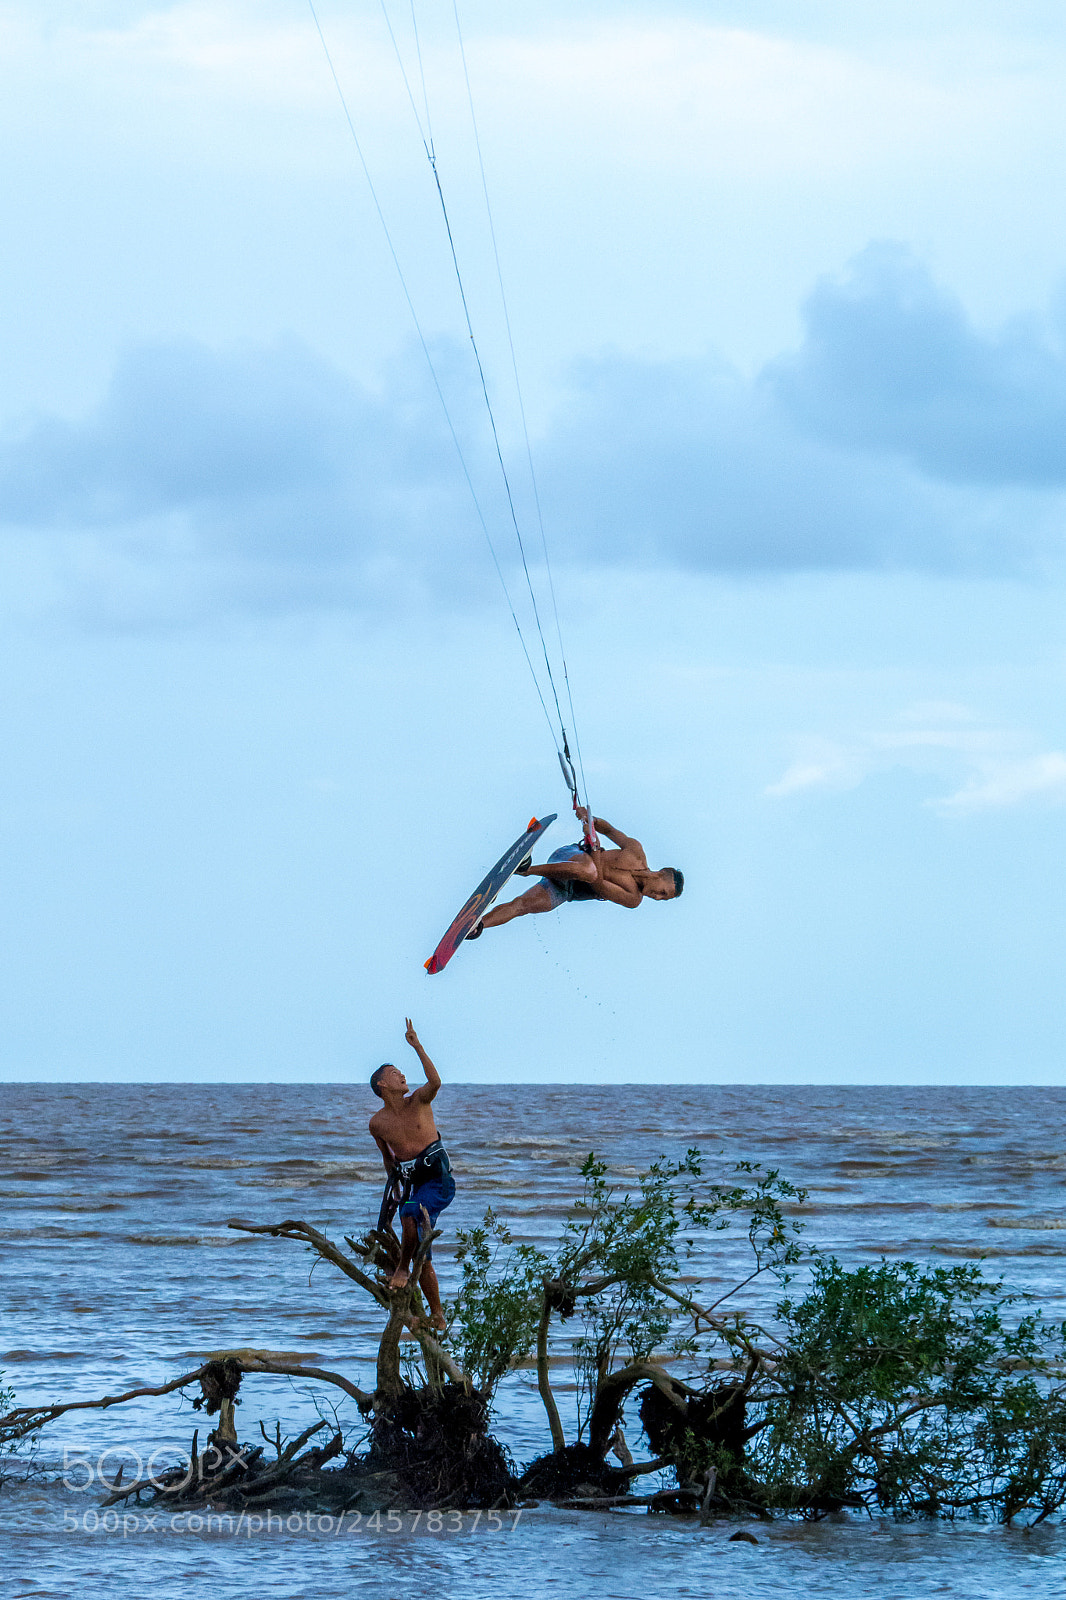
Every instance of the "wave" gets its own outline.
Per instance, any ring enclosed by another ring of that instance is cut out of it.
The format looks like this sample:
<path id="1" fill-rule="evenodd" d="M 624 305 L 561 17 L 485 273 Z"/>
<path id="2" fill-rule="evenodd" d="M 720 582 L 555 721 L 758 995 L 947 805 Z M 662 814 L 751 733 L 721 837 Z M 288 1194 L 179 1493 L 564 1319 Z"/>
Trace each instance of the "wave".
<path id="1" fill-rule="evenodd" d="M 161 1247 L 176 1247 L 180 1248 L 195 1247 L 210 1241 L 198 1235 L 160 1234 L 156 1235 L 146 1234 L 142 1235 L 131 1234 L 118 1236 L 120 1242 L 130 1245 L 156 1248 Z"/>
<path id="2" fill-rule="evenodd" d="M 232 1170 L 245 1168 L 257 1165 L 253 1159 L 217 1157 L 219 1158 L 204 1158 L 186 1159 L 180 1164 L 189 1170 Z"/>
<path id="3" fill-rule="evenodd" d="M 987 1218 L 987 1226 L 999 1228 L 1053 1231 L 1066 1230 L 1066 1219 L 1043 1217 L 1014 1217 L 995 1216 Z"/>
<path id="4" fill-rule="evenodd" d="M 960 1244 L 923 1241 L 917 1249 L 913 1244 L 908 1248 L 916 1255 L 927 1253 L 975 1261 L 987 1259 L 1003 1260 L 1042 1257 L 1060 1257 L 1066 1254 L 1066 1245 L 1034 1244 L 1010 1248 L 991 1246 L 982 1242 L 979 1246 Z"/>
<path id="5" fill-rule="evenodd" d="M 78 1231 L 45 1224 L 30 1228 L 0 1228 L 0 1239 L 25 1242 L 49 1240 L 62 1241 L 72 1241 L 90 1239 L 101 1239 L 111 1237 L 102 1230 L 82 1230 Z"/>
<path id="6" fill-rule="evenodd" d="M 89 1352 L 84 1351 L 13 1349 L 0 1352 L 0 1361 L 11 1363 L 31 1363 L 51 1361 L 80 1360 L 88 1358 Z"/>

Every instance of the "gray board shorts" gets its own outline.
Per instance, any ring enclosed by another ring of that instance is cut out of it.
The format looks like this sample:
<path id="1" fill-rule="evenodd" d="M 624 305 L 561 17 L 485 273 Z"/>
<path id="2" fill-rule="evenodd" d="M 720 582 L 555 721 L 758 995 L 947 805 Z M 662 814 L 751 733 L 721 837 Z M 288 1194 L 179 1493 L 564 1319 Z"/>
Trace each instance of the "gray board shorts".
<path id="1" fill-rule="evenodd" d="M 560 882 L 542 878 L 539 880 L 547 889 L 551 898 L 551 908 L 554 909 L 567 902 L 588 901 L 598 898 L 594 891 L 588 884 L 575 879 L 567 879 Z M 563 846 L 548 857 L 549 864 L 573 859 L 584 853 L 581 843 Z"/>

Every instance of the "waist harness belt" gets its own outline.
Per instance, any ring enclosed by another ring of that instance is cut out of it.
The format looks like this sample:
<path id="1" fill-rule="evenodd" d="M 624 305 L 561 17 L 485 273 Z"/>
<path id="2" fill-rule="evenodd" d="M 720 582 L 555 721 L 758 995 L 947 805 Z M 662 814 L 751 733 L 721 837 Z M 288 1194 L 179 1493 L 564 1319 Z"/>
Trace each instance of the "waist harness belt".
<path id="1" fill-rule="evenodd" d="M 377 1231 L 382 1232 L 389 1228 L 398 1209 L 408 1201 L 413 1190 L 431 1179 L 451 1172 L 450 1162 L 442 1142 L 439 1137 L 410 1161 L 396 1163 L 386 1181 L 377 1223 Z"/>
<path id="2" fill-rule="evenodd" d="M 397 1163 L 397 1169 L 404 1184 L 404 1200 L 407 1199 L 412 1189 L 417 1188 L 431 1179 L 451 1171 L 449 1158 L 442 1141 L 438 1138 L 429 1145 L 410 1161 Z"/>

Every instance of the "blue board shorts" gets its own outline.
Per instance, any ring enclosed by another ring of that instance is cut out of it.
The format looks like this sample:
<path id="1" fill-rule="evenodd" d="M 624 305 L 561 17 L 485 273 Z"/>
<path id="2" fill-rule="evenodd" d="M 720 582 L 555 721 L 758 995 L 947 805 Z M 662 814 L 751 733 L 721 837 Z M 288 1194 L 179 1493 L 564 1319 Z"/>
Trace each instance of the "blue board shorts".
<path id="1" fill-rule="evenodd" d="M 547 888 L 551 897 L 551 910 L 567 902 L 595 900 L 599 898 L 591 886 L 579 879 L 567 879 L 559 881 L 542 878 L 538 881 Z M 572 860 L 585 853 L 581 844 L 577 843 L 561 847 L 548 857 L 549 864 Z"/>
<path id="2" fill-rule="evenodd" d="M 431 1229 L 434 1225 L 440 1213 L 450 1205 L 457 1190 L 446 1153 L 442 1151 L 441 1158 L 435 1160 L 430 1171 L 423 1180 L 413 1186 L 410 1195 L 399 1207 L 400 1218 L 411 1217 L 415 1223 L 419 1240 L 423 1238 L 425 1223 L 422 1208 L 428 1213 Z M 432 1246 L 424 1257 L 428 1262 L 432 1257 Z"/>

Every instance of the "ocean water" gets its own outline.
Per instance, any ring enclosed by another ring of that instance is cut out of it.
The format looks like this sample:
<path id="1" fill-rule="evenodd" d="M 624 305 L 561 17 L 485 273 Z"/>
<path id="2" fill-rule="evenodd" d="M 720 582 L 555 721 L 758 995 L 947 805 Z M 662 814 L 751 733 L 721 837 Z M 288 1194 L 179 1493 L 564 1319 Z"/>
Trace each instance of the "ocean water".
<path id="1" fill-rule="evenodd" d="M 5 1088 L 0 1119 L 0 1247 L 3 1253 L 0 1364 L 20 1403 L 106 1394 L 172 1377 L 217 1348 L 248 1346 L 298 1353 L 370 1387 L 380 1314 L 350 1284 L 290 1241 L 251 1238 L 225 1229 L 226 1218 L 305 1219 L 337 1239 L 374 1220 L 384 1174 L 365 1125 L 376 1103 L 363 1085 L 15 1085 Z M 101 1517 L 100 1455 L 107 1478 L 159 1449 L 158 1465 L 209 1425 L 179 1396 L 65 1416 L 42 1433 L 42 1478 L 0 1490 L 1 1593 L 34 1596 L 85 1593 L 177 1595 L 210 1581 L 246 1594 L 392 1597 L 427 1585 L 479 1599 L 538 1590 L 559 1597 L 693 1595 L 960 1596 L 1066 1595 L 1066 1531 L 907 1525 L 850 1515 L 811 1525 L 784 1521 L 755 1529 L 759 1545 L 730 1544 L 726 1522 L 704 1530 L 657 1516 L 528 1510 L 515 1522 L 386 1528 L 305 1526 L 173 1527 Z M 1066 1317 L 1066 1089 L 444 1086 L 436 1106 L 459 1186 L 436 1257 L 445 1294 L 451 1280 L 450 1236 L 492 1206 L 521 1238 L 548 1245 L 581 1185 L 576 1170 L 591 1148 L 606 1157 L 621 1187 L 654 1157 L 699 1145 L 714 1176 L 727 1176 L 736 1159 L 756 1160 L 809 1188 L 807 1238 L 851 1263 L 901 1256 L 946 1263 L 977 1258 L 1056 1317 Z M 259 1422 L 294 1434 L 341 1395 L 294 1379 L 245 1377 L 238 1432 L 257 1439 Z M 548 1447 L 547 1432 L 531 1373 L 515 1372 L 501 1388 L 497 1430 L 520 1463 Z M 743 1273 L 743 1248 L 716 1237 L 695 1265 L 713 1299 Z M 736 1303 L 756 1312 L 773 1299 L 773 1288 L 754 1285 Z M 564 1414 L 573 1415 L 574 1392 L 564 1366 L 556 1375 Z M 357 1430 L 355 1409 L 344 1401 L 336 1415 Z"/>

